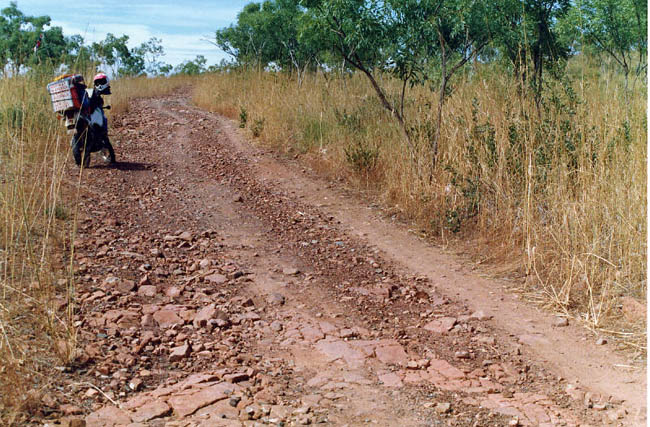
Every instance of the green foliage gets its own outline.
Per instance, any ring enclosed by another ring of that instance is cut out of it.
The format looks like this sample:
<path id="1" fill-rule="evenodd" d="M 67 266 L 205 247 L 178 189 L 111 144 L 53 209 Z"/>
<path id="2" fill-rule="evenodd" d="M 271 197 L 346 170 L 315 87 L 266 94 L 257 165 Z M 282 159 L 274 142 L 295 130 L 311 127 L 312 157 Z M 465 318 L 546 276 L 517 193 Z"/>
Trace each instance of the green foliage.
<path id="1" fill-rule="evenodd" d="M 360 109 L 348 113 L 345 109 L 342 111 L 335 107 L 334 112 L 337 123 L 341 126 L 354 133 L 358 133 L 364 130 L 364 126 L 362 124 L 362 119 L 364 112 Z"/>
<path id="2" fill-rule="evenodd" d="M 265 119 L 264 118 L 254 119 L 253 123 L 250 128 L 252 133 L 254 137 L 258 137 L 261 136 L 262 132 L 263 132 L 265 123 Z"/>
<path id="3" fill-rule="evenodd" d="M 22 128 L 23 123 L 25 116 L 23 108 L 15 105 L 11 105 L 0 111 L 0 126 L 6 126 L 11 129 L 18 129 Z"/>
<path id="4" fill-rule="evenodd" d="M 379 154 L 378 148 L 366 142 L 360 138 L 356 138 L 348 147 L 344 148 L 345 156 L 346 160 L 353 170 L 360 173 L 367 173 L 371 171 L 376 167 Z"/>
<path id="5" fill-rule="evenodd" d="M 483 2 L 471 0 L 405 0 L 369 1 L 323 0 L 310 10 L 322 38 L 347 64 L 361 71 L 369 80 L 383 106 L 398 122 L 410 149 L 413 145 L 408 118 L 404 116 L 404 102 L 407 88 L 427 83 L 431 89 L 438 92 L 438 105 L 435 131 L 429 142 L 432 154 L 431 166 L 435 166 L 442 118 L 443 104 L 450 90 L 449 81 L 466 63 L 480 54 L 497 31 L 499 6 L 507 0 L 492 2 Z M 398 100 L 394 99 L 381 84 L 376 75 L 383 71 L 390 72 L 402 80 L 402 88 Z"/>
<path id="6" fill-rule="evenodd" d="M 387 46 L 392 35 L 388 24 L 385 19 L 387 15 L 387 4 L 376 0 L 367 1 L 359 0 L 323 0 L 317 6 L 309 10 L 315 29 L 328 48 L 336 52 L 339 58 L 347 60 L 349 66 L 360 67 L 370 70 L 377 66 L 383 65 L 388 59 L 388 52 L 382 49 Z"/>
<path id="7" fill-rule="evenodd" d="M 101 41 L 88 46 L 80 35 L 64 37 L 61 27 L 50 27 L 50 16 L 27 16 L 18 9 L 16 2 L 11 2 L 9 6 L 0 11 L 0 70 L 3 74 L 8 71 L 15 75 L 26 70 L 37 69 L 51 73 L 64 64 L 68 70 L 84 70 L 88 68 L 105 66 L 111 68 L 114 76 L 137 76 L 146 72 L 152 75 L 164 74 L 169 72 L 172 68 L 158 60 L 164 53 L 161 40 L 154 37 L 134 48 L 128 48 L 129 35 L 123 35 L 118 37 L 110 33 Z"/>
<path id="8" fill-rule="evenodd" d="M 206 67 L 207 59 L 202 55 L 197 55 L 194 60 L 188 60 L 183 62 L 173 69 L 176 74 L 196 75 L 204 73 L 206 71 Z"/>
<path id="9" fill-rule="evenodd" d="M 166 75 L 172 72 L 173 68 L 173 66 L 169 64 L 161 64 L 158 69 L 158 75 Z"/>
<path id="10" fill-rule="evenodd" d="M 524 131 L 521 127 L 521 125 L 510 120 L 508 127 L 508 144 L 505 156 L 506 167 L 515 184 L 520 184 L 524 178 L 524 159 L 523 157 L 524 143 L 521 136 Z"/>
<path id="11" fill-rule="evenodd" d="M 106 37 L 103 41 L 97 42 L 92 44 L 92 48 L 93 54 L 96 60 L 113 68 L 114 73 L 120 75 L 137 75 L 141 73 L 144 67 L 144 61 L 140 58 L 133 58 L 127 44 L 129 37 L 127 34 L 120 37 L 115 37 L 112 33 L 108 33 Z"/>
<path id="12" fill-rule="evenodd" d="M 66 207 L 60 204 L 56 204 L 53 213 L 50 207 L 45 208 L 45 215 L 49 217 L 52 212 L 54 215 L 54 217 L 59 220 L 67 220 L 71 217 Z"/>
<path id="13" fill-rule="evenodd" d="M 322 48 L 321 40 L 315 35 L 311 21 L 296 0 L 271 0 L 260 3 L 250 3 L 237 15 L 237 24 L 216 31 L 215 44 L 221 49 L 233 57 L 237 64 L 263 66 L 274 64 L 284 70 L 295 69 L 300 73 L 309 66 L 317 62 L 317 58 Z"/>
<path id="14" fill-rule="evenodd" d="M 633 140 L 631 133 L 631 128 L 629 120 L 624 120 L 620 127 L 617 130 L 615 137 L 608 143 L 607 150 L 607 155 L 611 157 L 611 154 L 617 146 L 623 147 L 626 153 L 629 153 Z"/>
<path id="15" fill-rule="evenodd" d="M 164 55 L 164 50 L 161 44 L 162 40 L 154 37 L 134 48 L 129 48 L 127 45 L 129 38 L 128 34 L 118 37 L 109 32 L 104 40 L 97 43 L 93 43 L 91 49 L 94 59 L 99 63 L 105 64 L 112 67 L 114 74 L 120 76 L 136 76 L 144 74 L 146 72 L 152 75 L 159 75 L 169 71 L 171 69 L 163 63 L 159 61 L 159 58 Z"/>
<path id="16" fill-rule="evenodd" d="M 445 220 L 445 228 L 454 233 L 460 232 L 462 223 L 461 214 L 458 209 L 451 209 L 446 211 Z"/>
<path id="17" fill-rule="evenodd" d="M 140 46 L 134 49 L 133 53 L 144 58 L 145 66 L 145 70 L 148 75 L 156 76 L 157 75 L 163 75 L 170 71 L 170 66 L 158 60 L 164 55 L 164 49 L 162 46 L 162 40 L 153 36 L 147 42 L 143 42 Z"/>
<path id="18" fill-rule="evenodd" d="M 323 121 L 321 117 L 308 116 L 302 118 L 301 130 L 302 135 L 301 140 L 303 146 L 301 148 L 306 150 L 315 145 L 327 140 L 331 130 L 331 125 L 329 121 Z"/>
<path id="19" fill-rule="evenodd" d="M 239 126 L 241 128 L 245 128 L 247 124 L 248 119 L 248 115 L 247 110 L 244 106 L 240 106 L 240 110 L 239 117 L 240 121 Z"/>
<path id="20" fill-rule="evenodd" d="M 570 16 L 572 23 L 564 23 L 568 33 L 578 42 L 584 42 L 585 46 L 609 56 L 615 60 L 627 78 L 628 75 L 633 69 L 637 75 L 647 71 L 647 4 L 646 0 L 581 0 L 580 2 L 576 2 Z"/>
<path id="21" fill-rule="evenodd" d="M 569 12 L 571 5 L 570 0 L 504 0 L 498 14 L 494 16 L 499 22 L 494 35 L 496 46 L 502 50 L 512 65 L 516 75 L 526 82 L 530 83 L 537 99 L 539 100 L 543 86 L 544 70 L 554 66 L 557 62 L 568 57 L 570 53 L 569 46 L 569 40 L 561 35 L 558 23 L 563 21 Z"/>
<path id="22" fill-rule="evenodd" d="M 447 164 L 444 168 L 450 176 L 450 183 L 446 191 L 447 195 L 445 202 L 447 206 L 445 210 L 445 217 L 442 225 L 448 230 L 454 233 L 459 232 L 462 228 L 463 223 L 476 216 L 479 212 L 482 193 L 487 191 L 485 187 L 481 186 L 479 162 L 479 158 L 472 158 L 475 176 L 464 176 L 457 172 L 451 164 Z"/>
<path id="23" fill-rule="evenodd" d="M 90 47 L 85 45 L 83 37 L 79 35 L 74 35 L 66 38 L 67 46 L 67 52 L 64 59 L 64 62 L 68 70 L 85 70 L 94 68 L 93 52 Z"/>
<path id="24" fill-rule="evenodd" d="M 16 1 L 12 1 L 9 6 L 0 11 L 0 71 L 4 72 L 8 65 L 13 75 L 19 74 L 23 67 L 30 67 L 41 64 L 58 65 L 66 51 L 67 43 L 63 36 L 61 27 L 52 27 L 44 29 L 50 25 L 51 20 L 49 16 L 27 16 L 18 9 Z"/>

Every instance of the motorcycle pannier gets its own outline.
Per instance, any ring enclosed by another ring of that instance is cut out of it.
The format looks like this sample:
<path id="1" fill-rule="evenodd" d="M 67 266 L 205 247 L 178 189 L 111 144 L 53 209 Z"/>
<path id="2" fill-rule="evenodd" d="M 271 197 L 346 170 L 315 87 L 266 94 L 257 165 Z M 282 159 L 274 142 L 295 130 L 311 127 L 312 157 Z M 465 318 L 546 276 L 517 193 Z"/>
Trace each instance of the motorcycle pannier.
<path id="1" fill-rule="evenodd" d="M 83 95 L 85 87 L 83 83 L 83 77 L 80 75 L 63 75 L 47 85 L 47 89 L 51 97 L 52 104 L 54 112 L 63 112 L 69 110 L 77 110 L 81 108 Z"/>

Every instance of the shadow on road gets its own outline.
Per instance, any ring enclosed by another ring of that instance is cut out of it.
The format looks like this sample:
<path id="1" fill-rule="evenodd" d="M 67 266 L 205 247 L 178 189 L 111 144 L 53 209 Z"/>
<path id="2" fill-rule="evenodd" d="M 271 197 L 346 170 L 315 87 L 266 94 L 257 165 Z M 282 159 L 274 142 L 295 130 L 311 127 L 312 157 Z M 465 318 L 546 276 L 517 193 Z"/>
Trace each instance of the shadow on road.
<path id="1" fill-rule="evenodd" d="M 92 168 L 101 169 L 116 169 L 122 171 L 139 171 L 148 170 L 155 165 L 146 163 L 132 162 L 115 162 L 117 163 L 107 165 L 103 164 L 96 165 Z"/>

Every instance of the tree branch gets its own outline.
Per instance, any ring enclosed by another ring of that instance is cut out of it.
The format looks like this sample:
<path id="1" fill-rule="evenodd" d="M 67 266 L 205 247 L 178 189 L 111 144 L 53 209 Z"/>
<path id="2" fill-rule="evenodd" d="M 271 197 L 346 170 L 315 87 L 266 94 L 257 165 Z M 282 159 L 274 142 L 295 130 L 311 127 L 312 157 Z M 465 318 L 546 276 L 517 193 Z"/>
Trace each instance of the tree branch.
<path id="1" fill-rule="evenodd" d="M 592 34 L 592 36 L 601 47 L 604 50 L 608 53 L 618 62 L 621 67 L 625 68 L 625 66 L 621 60 L 617 57 L 615 52 L 610 49 L 596 34 Z"/>

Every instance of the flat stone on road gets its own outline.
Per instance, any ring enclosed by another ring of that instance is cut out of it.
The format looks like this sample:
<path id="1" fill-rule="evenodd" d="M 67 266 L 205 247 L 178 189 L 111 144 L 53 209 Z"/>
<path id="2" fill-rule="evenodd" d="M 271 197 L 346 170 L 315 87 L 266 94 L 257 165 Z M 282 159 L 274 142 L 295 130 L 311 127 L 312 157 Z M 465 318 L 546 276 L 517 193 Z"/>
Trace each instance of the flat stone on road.
<path id="1" fill-rule="evenodd" d="M 199 409 L 220 400 L 227 398 L 233 388 L 232 384 L 222 383 L 217 384 L 203 389 L 191 394 L 179 395 L 170 398 L 168 402 L 171 406 L 175 414 L 180 417 L 185 417 L 193 413 Z"/>

